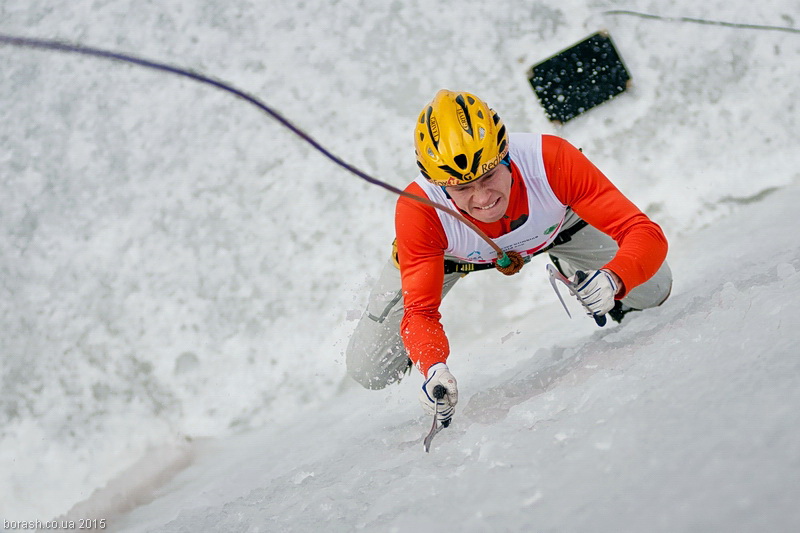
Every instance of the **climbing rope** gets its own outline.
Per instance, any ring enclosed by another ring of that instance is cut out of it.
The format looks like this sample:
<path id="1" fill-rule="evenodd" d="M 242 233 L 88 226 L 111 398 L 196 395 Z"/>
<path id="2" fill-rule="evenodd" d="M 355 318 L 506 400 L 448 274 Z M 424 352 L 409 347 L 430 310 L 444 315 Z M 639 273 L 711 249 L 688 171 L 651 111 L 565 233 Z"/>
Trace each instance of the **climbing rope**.
<path id="1" fill-rule="evenodd" d="M 56 40 L 39 39 L 0 34 L 0 44 L 86 55 L 132 64 L 185 77 L 227 92 L 257 107 L 310 145 L 334 163 L 369 183 L 376 185 L 398 195 L 422 203 L 451 215 L 469 227 L 488 243 L 497 254 L 496 265 L 498 269 L 511 269 L 514 263 L 502 249 L 498 246 L 480 229 L 456 210 L 402 190 L 369 175 L 348 163 L 325 148 L 309 135 L 276 111 L 255 97 L 226 83 L 186 69 L 126 54 L 80 45 L 71 44 Z"/>
<path id="2" fill-rule="evenodd" d="M 717 25 L 742 29 L 763 30 L 780 31 L 794 33 L 800 33 L 800 29 L 788 27 L 740 23 L 736 23 L 687 17 L 671 17 L 651 14 L 627 10 L 608 10 L 601 13 L 605 15 L 626 15 L 649 19 L 659 20 L 671 22 L 694 23 L 708 25 Z"/>

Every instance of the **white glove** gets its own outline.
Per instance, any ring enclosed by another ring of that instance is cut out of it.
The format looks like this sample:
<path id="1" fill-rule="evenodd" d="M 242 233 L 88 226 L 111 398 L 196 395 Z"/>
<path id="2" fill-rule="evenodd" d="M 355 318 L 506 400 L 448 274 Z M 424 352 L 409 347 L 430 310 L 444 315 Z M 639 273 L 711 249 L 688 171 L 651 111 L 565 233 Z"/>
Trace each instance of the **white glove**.
<path id="1" fill-rule="evenodd" d="M 420 402 L 424 410 L 430 415 L 436 414 L 437 418 L 442 425 L 448 426 L 454 412 L 454 408 L 458 400 L 457 382 L 445 363 L 437 363 L 430 367 L 427 373 L 427 378 L 423 384 L 419 397 Z M 446 391 L 445 397 L 437 401 L 434 397 L 433 390 L 438 385 L 442 385 Z"/>
<path id="2" fill-rule="evenodd" d="M 571 280 L 576 292 L 576 295 L 589 314 L 595 316 L 600 316 L 604 315 L 614 307 L 615 302 L 614 298 L 618 290 L 617 284 L 610 273 L 605 270 L 596 270 L 585 273 L 578 271 Z"/>

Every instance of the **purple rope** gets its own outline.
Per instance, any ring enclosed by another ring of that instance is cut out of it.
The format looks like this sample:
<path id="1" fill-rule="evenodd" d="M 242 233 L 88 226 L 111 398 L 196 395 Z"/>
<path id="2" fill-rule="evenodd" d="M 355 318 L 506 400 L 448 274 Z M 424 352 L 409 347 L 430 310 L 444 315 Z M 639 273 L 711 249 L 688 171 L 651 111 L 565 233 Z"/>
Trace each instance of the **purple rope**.
<path id="1" fill-rule="evenodd" d="M 334 163 L 370 183 L 381 187 L 397 194 L 404 193 L 399 189 L 372 177 L 333 154 L 279 113 L 253 96 L 226 83 L 185 69 L 165 64 L 130 55 L 84 46 L 70 44 L 55 40 L 29 38 L 0 34 L 0 43 L 23 47 L 44 49 L 75 53 L 129 63 L 185 77 L 201 82 L 230 93 L 250 103 L 266 113 L 306 142 L 310 144 Z"/>
<path id="2" fill-rule="evenodd" d="M 226 83 L 185 69 L 126 54 L 109 51 L 86 46 L 75 45 L 55 40 L 39 39 L 0 34 L 0 44 L 7 44 L 15 46 L 75 53 L 129 63 L 189 78 L 227 92 L 257 107 L 308 143 L 334 163 L 369 183 L 380 187 L 401 196 L 410 198 L 450 214 L 467 225 L 489 244 L 498 254 L 498 258 L 502 261 L 507 259 L 503 251 L 476 226 L 456 211 L 425 198 L 411 194 L 375 178 L 358 169 L 330 152 L 310 136 L 279 113 L 253 96 Z"/>

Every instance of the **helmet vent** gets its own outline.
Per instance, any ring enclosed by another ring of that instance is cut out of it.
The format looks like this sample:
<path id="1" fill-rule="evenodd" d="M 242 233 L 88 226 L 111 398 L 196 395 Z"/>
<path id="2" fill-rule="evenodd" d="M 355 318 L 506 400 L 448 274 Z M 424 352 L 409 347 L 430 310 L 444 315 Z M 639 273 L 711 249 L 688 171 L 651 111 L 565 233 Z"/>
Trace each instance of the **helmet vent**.
<path id="1" fill-rule="evenodd" d="M 482 110 L 479 109 L 477 112 L 477 116 L 481 119 L 484 119 L 484 115 L 482 111 Z"/>
<path id="2" fill-rule="evenodd" d="M 435 159 L 436 159 L 436 156 L 430 147 L 427 148 L 427 153 L 430 158 Z"/>
<path id="3" fill-rule="evenodd" d="M 483 148 L 477 150 L 474 155 L 473 158 L 473 164 L 471 169 L 471 173 L 475 176 L 478 172 L 478 169 L 480 164 L 481 156 L 482 156 Z"/>
<path id="4" fill-rule="evenodd" d="M 454 157 L 454 161 L 459 168 L 463 170 L 467 169 L 467 163 L 468 163 L 466 155 L 462 154 L 460 154 Z"/>
<path id="5" fill-rule="evenodd" d="M 483 140 L 485 136 L 485 130 L 483 127 L 479 127 L 478 130 L 478 135 L 480 140 Z"/>
<path id="6" fill-rule="evenodd" d="M 498 132 L 497 136 L 497 140 L 498 144 L 505 140 L 506 130 L 505 125 L 503 125 Z"/>
<path id="7" fill-rule="evenodd" d="M 472 121 L 469 110 L 462 95 L 458 95 L 455 99 L 456 104 L 459 106 L 456 110 L 456 115 L 461 126 L 467 134 L 471 136 L 474 135 L 472 125 Z"/>

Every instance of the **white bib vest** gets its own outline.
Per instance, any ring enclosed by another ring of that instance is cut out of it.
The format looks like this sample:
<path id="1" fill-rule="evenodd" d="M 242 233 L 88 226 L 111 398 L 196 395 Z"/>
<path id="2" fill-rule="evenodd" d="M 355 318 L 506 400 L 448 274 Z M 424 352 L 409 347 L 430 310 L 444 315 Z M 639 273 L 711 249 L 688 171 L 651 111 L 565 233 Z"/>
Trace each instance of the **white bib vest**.
<path id="1" fill-rule="evenodd" d="M 517 251 L 524 257 L 530 256 L 552 243 L 559 232 L 564 221 L 567 207 L 559 201 L 550 187 L 545 171 L 541 148 L 541 135 L 528 133 L 509 133 L 509 153 L 512 161 L 520 171 L 526 187 L 528 199 L 528 218 L 523 224 L 512 231 L 492 240 L 504 251 Z M 470 263 L 488 263 L 496 259 L 496 252 L 470 228 L 447 213 L 436 210 L 446 235 L 448 244 L 445 255 Z M 457 210 L 458 208 L 439 186 L 433 185 L 420 175 L 415 181 L 423 190 L 430 200 Z"/>

